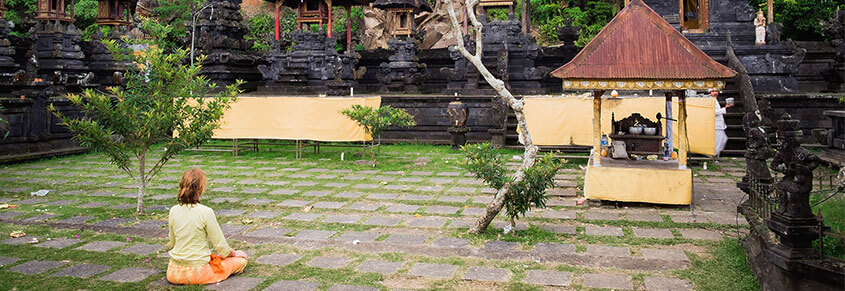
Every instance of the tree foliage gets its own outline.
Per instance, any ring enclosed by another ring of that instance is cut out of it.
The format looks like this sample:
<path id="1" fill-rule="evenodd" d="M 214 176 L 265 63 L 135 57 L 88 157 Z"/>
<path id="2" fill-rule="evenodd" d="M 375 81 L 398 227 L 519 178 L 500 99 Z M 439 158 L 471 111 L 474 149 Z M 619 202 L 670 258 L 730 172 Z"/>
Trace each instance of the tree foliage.
<path id="1" fill-rule="evenodd" d="M 501 156 L 490 143 L 464 145 L 461 150 L 467 158 L 460 164 L 490 187 L 499 190 L 506 184 L 511 183 L 511 191 L 507 192 L 504 206 L 506 210 L 506 214 L 510 219 L 512 226 L 514 226 L 514 221 L 525 214 L 531 207 L 544 208 L 547 197 L 545 191 L 554 187 L 554 177 L 558 170 L 562 168 L 566 161 L 556 158 L 550 154 L 546 154 L 535 162 L 533 166 L 526 168 L 523 180 L 517 182 L 508 174 L 504 161 Z"/>
<path id="2" fill-rule="evenodd" d="M 358 105 L 356 104 L 347 109 L 342 110 L 341 113 L 345 115 L 355 122 L 360 126 L 364 128 L 365 132 L 373 138 L 373 145 L 375 141 L 385 129 L 392 126 L 403 127 L 411 127 L 416 125 L 413 116 L 408 113 L 404 110 L 400 108 L 394 108 L 390 106 L 383 106 L 376 109 L 372 107 Z M 375 156 L 372 148 L 370 148 L 370 154 L 372 162 L 375 166 Z"/>
<path id="3" fill-rule="evenodd" d="M 78 95 L 74 94 L 67 96 L 71 103 L 79 107 L 87 118 L 71 119 L 60 112 L 51 104 L 49 109 L 74 135 L 81 145 L 106 154 L 111 158 L 112 163 L 129 175 L 139 186 L 137 213 L 143 213 L 143 198 L 146 185 L 172 157 L 184 149 L 200 145 L 211 138 L 213 130 L 217 128 L 224 111 L 239 92 L 240 81 L 223 89 L 212 98 L 204 98 L 217 86 L 199 74 L 201 67 L 185 65 L 182 61 L 189 55 L 186 50 L 178 48 L 165 52 L 160 44 L 144 40 L 123 39 L 130 45 L 146 48 L 140 51 L 134 51 L 127 46 L 113 40 L 103 40 L 116 59 L 126 64 L 124 76 L 125 87 L 110 87 L 105 94 L 89 89 Z M 163 151 L 152 151 L 151 147 L 158 144 L 165 146 Z M 144 27 L 155 27 L 154 23 L 146 23 Z M 171 31 L 165 27 L 153 31 Z"/>
<path id="4" fill-rule="evenodd" d="M 575 45 L 583 47 L 615 16 L 616 12 L 613 5 L 614 1 L 587 1 L 557 0 L 530 0 L 530 12 L 532 23 L 538 27 L 542 42 L 550 44 L 559 42 L 558 31 L 559 27 L 570 26 L 580 27 L 579 38 L 575 41 Z"/>
<path id="5" fill-rule="evenodd" d="M 773 0 L 774 17 L 774 21 L 784 25 L 782 33 L 783 38 L 806 41 L 821 41 L 834 37 L 831 35 L 825 35 L 821 23 L 830 19 L 834 14 L 837 9 L 845 9 L 845 1 L 839 0 Z M 766 0 L 748 0 L 753 7 L 767 11 Z"/>

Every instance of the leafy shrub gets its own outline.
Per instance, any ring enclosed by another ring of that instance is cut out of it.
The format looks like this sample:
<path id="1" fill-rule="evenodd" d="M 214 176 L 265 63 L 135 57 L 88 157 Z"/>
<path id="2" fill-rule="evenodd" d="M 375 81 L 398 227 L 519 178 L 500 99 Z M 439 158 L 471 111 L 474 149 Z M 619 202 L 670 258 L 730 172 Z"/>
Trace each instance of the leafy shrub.
<path id="1" fill-rule="evenodd" d="M 820 41 L 829 39 L 834 36 L 825 35 L 820 22 L 830 19 L 834 14 L 837 9 L 845 9 L 845 3 L 841 0 L 773 0 L 775 22 L 784 24 L 782 33 L 782 37 L 790 39 L 808 41 Z M 748 0 L 753 7 L 766 11 L 766 0 Z"/>
<path id="2" fill-rule="evenodd" d="M 36 10 L 37 0 L 5 0 L 5 7 L 8 9 L 5 13 L 4 18 L 15 25 L 10 34 L 23 37 L 28 36 L 28 32 L 34 23 L 34 14 Z"/>
<path id="3" fill-rule="evenodd" d="M 511 191 L 506 193 L 504 206 L 506 210 L 506 214 L 510 219 L 512 226 L 515 220 L 524 215 L 532 207 L 544 208 L 548 198 L 545 194 L 546 190 L 554 187 L 554 177 L 558 170 L 562 168 L 565 161 L 556 158 L 551 154 L 546 154 L 536 160 L 533 166 L 524 170 L 524 179 L 520 182 L 511 185 Z M 515 180 L 507 172 L 504 161 L 495 149 L 490 143 L 482 143 L 463 146 L 462 151 L 467 158 L 461 165 L 470 172 L 474 173 L 476 177 L 482 180 L 490 187 L 498 190 L 503 188 L 505 184 L 511 183 Z"/>
<path id="4" fill-rule="evenodd" d="M 96 19 L 98 14 L 98 0 L 79 0 L 74 3 L 74 14 L 75 18 L 74 25 L 83 31 L 83 35 L 82 36 L 83 40 L 90 40 L 92 35 L 97 31 Z"/>
<path id="5" fill-rule="evenodd" d="M 570 6 L 568 1 L 564 0 L 559 2 L 554 0 L 532 0 L 531 14 L 532 22 L 538 26 L 540 35 L 542 41 L 548 44 L 559 42 L 558 33 L 558 28 L 569 25 L 581 28 L 578 39 L 575 41 L 575 45 L 581 47 L 585 46 L 614 16 L 616 12 L 612 4 L 604 1 L 587 1 L 583 8 L 575 6 Z"/>
<path id="6" fill-rule="evenodd" d="M 353 106 L 340 112 L 356 122 L 360 126 L 364 128 L 365 132 L 372 137 L 372 144 L 374 145 L 376 140 L 384 130 L 391 126 L 406 127 L 411 127 L 416 125 L 413 116 L 408 113 L 404 110 L 400 108 L 394 108 L 390 106 L 383 106 L 376 109 L 368 106 L 352 105 Z M 373 148 L 370 148 L 370 155 L 374 166 L 375 164 L 375 157 Z"/>
<path id="7" fill-rule="evenodd" d="M 262 52 L 266 51 L 270 48 L 270 44 L 274 36 L 275 31 L 274 16 L 266 13 L 260 13 L 245 19 L 249 33 L 244 36 L 244 40 L 253 41 L 252 49 L 256 51 Z"/>

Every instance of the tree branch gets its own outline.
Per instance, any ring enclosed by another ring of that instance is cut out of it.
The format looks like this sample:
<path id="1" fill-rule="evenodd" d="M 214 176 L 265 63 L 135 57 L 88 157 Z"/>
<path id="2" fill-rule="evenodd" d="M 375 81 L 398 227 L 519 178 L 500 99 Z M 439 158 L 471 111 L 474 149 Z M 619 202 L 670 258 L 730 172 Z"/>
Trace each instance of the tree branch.
<path id="1" fill-rule="evenodd" d="M 474 12 L 479 0 L 467 0 L 467 15 L 475 30 L 475 36 L 476 50 L 474 55 L 469 53 L 465 46 L 463 35 L 454 10 L 452 0 L 442 0 L 448 4 L 448 11 L 452 27 L 456 31 L 457 43 L 455 49 L 463 55 L 477 70 L 483 76 L 485 80 L 510 107 L 514 112 L 518 124 L 520 140 L 523 142 L 524 148 L 523 161 L 520 167 L 513 176 L 512 182 L 506 184 L 498 190 L 493 200 L 485 207 L 485 212 L 471 229 L 469 233 L 480 233 L 486 230 L 490 223 L 501 210 L 504 205 L 505 199 L 511 191 L 513 185 L 522 182 L 525 176 L 525 169 L 534 165 L 538 149 L 532 141 L 523 112 L 524 107 L 522 101 L 516 99 L 506 87 L 504 82 L 494 76 L 484 65 L 482 61 L 483 51 L 482 31 L 483 25 L 478 20 Z"/>

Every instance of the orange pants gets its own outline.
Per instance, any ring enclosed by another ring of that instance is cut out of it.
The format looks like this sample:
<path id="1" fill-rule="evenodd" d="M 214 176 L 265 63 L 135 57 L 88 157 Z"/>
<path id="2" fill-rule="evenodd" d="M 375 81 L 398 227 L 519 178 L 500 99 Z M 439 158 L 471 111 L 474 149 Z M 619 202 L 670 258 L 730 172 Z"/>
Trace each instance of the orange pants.
<path id="1" fill-rule="evenodd" d="M 247 259 L 242 257 L 228 257 L 222 259 L 219 264 L 223 271 L 218 273 L 214 272 L 210 264 L 192 267 L 188 267 L 180 266 L 170 261 L 166 274 L 167 280 L 173 284 L 192 285 L 213 284 L 227 279 L 230 275 L 242 272 L 247 263 Z"/>

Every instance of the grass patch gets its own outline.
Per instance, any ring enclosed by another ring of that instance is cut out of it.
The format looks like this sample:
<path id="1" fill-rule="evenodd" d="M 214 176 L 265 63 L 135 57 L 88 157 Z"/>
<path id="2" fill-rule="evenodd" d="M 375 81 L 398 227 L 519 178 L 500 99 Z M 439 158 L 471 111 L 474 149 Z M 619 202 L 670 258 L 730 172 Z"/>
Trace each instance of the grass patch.
<path id="1" fill-rule="evenodd" d="M 724 239 L 714 246 L 707 249 L 712 254 L 712 258 L 703 258 L 694 254 L 690 255 L 691 265 L 689 269 L 674 271 L 677 276 L 690 280 L 694 285 L 696 290 L 759 290 L 759 287 L 747 263 L 745 252 L 738 239 Z"/>
<path id="2" fill-rule="evenodd" d="M 845 235 L 845 194 L 841 193 L 812 208 L 814 213 L 821 211 L 824 222 L 829 227 L 831 232 L 839 233 L 841 235 Z M 823 237 L 824 255 L 840 259 L 845 259 L 845 241 L 832 237 Z M 833 194 L 833 191 L 820 191 L 822 192 L 813 193 L 810 198 L 810 204 L 813 205 Z M 818 248 L 818 240 L 814 244 L 814 248 Z"/>

